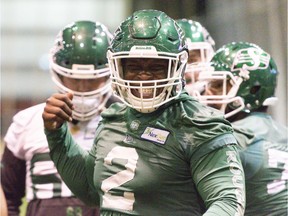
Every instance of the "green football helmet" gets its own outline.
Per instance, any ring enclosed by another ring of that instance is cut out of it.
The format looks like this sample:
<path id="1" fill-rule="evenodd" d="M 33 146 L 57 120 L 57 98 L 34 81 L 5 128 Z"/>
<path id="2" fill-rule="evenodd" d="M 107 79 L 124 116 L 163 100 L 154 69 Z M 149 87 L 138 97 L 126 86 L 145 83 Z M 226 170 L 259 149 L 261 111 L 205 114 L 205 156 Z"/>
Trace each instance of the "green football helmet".
<path id="1" fill-rule="evenodd" d="M 194 89 L 199 89 L 199 88 L 203 89 L 203 85 L 200 85 L 200 82 L 196 82 L 198 74 L 203 71 L 211 70 L 209 63 L 214 54 L 215 43 L 213 39 L 209 33 L 204 26 L 202 26 L 199 22 L 187 19 L 178 19 L 177 22 L 185 34 L 185 40 L 188 47 L 189 53 L 188 63 L 187 64 L 185 74 L 186 84 L 185 88 L 191 96 L 193 93 Z"/>
<path id="2" fill-rule="evenodd" d="M 184 33 L 176 22 L 163 12 L 155 10 L 141 10 L 135 12 L 122 23 L 115 33 L 115 36 L 109 49 L 107 54 L 112 76 L 111 76 L 113 87 L 115 92 L 124 103 L 140 112 L 147 113 L 155 111 L 158 107 L 179 96 L 183 86 L 183 75 L 188 56 L 188 53 L 184 41 Z M 122 60 L 129 58 L 165 59 L 168 63 L 166 79 L 138 81 L 128 80 L 123 78 Z M 143 91 L 154 91 L 152 98 L 143 98 Z M 131 93 L 131 89 L 137 89 L 141 96 L 137 97 Z M 156 94 L 156 91 L 161 91 L 161 94 Z"/>
<path id="3" fill-rule="evenodd" d="M 111 42 L 112 36 L 106 26 L 98 22 L 84 21 L 76 21 L 64 27 L 58 34 L 53 47 L 50 52 L 50 64 L 52 79 L 56 85 L 59 91 L 63 93 L 68 92 L 74 92 L 73 103 L 74 107 L 73 114 L 73 118 L 81 121 L 88 120 L 100 110 L 101 110 L 112 93 L 110 76 L 110 72 L 106 55 L 107 49 Z M 82 80 L 83 79 L 92 79 L 107 78 L 105 84 L 96 90 L 85 92 L 74 91 L 63 84 L 61 77 L 65 77 Z"/>
<path id="4" fill-rule="evenodd" d="M 199 75 L 199 80 L 205 80 L 209 82 L 217 80 L 221 81 L 222 94 L 218 95 L 201 95 L 199 92 L 196 97 L 202 102 L 208 104 L 222 104 L 221 110 L 225 112 L 225 116 L 229 117 L 241 111 L 248 113 L 254 111 L 263 106 L 267 106 L 274 105 L 277 100 L 275 96 L 275 91 L 278 72 L 276 64 L 270 55 L 258 46 L 254 44 L 245 42 L 232 42 L 220 48 L 215 54 L 211 61 L 211 65 L 216 70 L 213 72 L 204 72 Z M 232 85 L 231 89 L 227 88 L 227 81 Z"/>

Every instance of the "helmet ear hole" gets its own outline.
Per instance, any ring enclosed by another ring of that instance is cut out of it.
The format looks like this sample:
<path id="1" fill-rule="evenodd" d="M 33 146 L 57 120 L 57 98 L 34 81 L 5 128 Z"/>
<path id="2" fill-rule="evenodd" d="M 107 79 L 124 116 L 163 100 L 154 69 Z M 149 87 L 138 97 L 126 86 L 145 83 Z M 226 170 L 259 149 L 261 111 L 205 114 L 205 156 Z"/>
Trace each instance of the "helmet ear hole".
<path id="1" fill-rule="evenodd" d="M 65 66 L 69 66 L 70 65 L 70 61 L 66 59 L 67 60 L 63 60 L 61 64 L 61 65 L 65 67 Z"/>
<path id="2" fill-rule="evenodd" d="M 261 87 L 260 85 L 257 85 L 253 86 L 250 90 L 250 94 L 256 94 L 260 91 Z"/>
<path id="3" fill-rule="evenodd" d="M 177 38 L 169 36 L 168 37 L 167 39 L 171 42 L 173 43 L 173 42 L 177 41 Z"/>
<path id="4" fill-rule="evenodd" d="M 96 39 L 93 39 L 93 46 L 95 46 L 96 48 L 97 43 Z M 96 38 L 96 35 L 94 35 L 94 38 Z"/>

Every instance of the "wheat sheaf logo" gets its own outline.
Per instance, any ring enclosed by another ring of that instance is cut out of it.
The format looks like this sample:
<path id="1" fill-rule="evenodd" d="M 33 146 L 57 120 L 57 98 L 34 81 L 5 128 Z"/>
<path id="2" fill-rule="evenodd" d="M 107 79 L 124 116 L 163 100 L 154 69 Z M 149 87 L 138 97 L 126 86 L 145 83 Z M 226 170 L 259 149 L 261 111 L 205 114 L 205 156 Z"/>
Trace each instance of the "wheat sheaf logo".
<path id="1" fill-rule="evenodd" d="M 270 56 L 269 54 L 262 50 L 254 48 L 245 48 L 247 49 L 242 49 L 237 52 L 233 63 L 231 67 L 231 71 L 240 71 L 244 69 L 245 70 L 251 71 L 252 70 L 265 69 L 269 66 Z"/>

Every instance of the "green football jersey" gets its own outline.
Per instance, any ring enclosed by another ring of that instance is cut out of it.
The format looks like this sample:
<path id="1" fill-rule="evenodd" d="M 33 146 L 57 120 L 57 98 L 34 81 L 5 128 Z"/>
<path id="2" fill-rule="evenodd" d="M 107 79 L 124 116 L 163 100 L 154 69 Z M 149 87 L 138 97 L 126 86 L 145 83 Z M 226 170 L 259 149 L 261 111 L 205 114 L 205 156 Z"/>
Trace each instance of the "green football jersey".
<path id="1" fill-rule="evenodd" d="M 267 215 L 272 216 L 287 215 L 288 193 L 288 149 L 287 128 L 278 124 L 272 120 L 271 116 L 264 113 L 252 113 L 251 115 L 239 121 L 232 123 L 235 127 L 250 131 L 246 135 L 246 140 L 242 138 L 244 137 L 241 131 L 235 129 L 237 139 L 243 147 L 243 151 L 240 152 L 242 162 L 245 173 L 246 183 L 246 206 L 245 215 L 258 216 Z M 253 139 L 249 133 L 253 133 L 254 137 Z"/>
<path id="2" fill-rule="evenodd" d="M 245 194 L 244 175 L 231 125 L 223 117 L 220 112 L 202 105 L 185 94 L 182 94 L 179 99 L 171 102 L 152 113 L 142 114 L 122 104 L 114 104 L 102 114 L 103 119 L 97 129 L 95 143 L 89 154 L 81 149 L 72 140 L 64 125 L 56 132 L 46 131 L 47 136 L 51 151 L 51 157 L 63 179 L 73 193 L 87 203 L 92 204 L 99 204 L 101 208 L 101 215 L 182 215 L 199 215 L 203 214 L 200 204 L 203 200 L 208 211 L 204 215 L 243 215 L 245 203 Z"/>

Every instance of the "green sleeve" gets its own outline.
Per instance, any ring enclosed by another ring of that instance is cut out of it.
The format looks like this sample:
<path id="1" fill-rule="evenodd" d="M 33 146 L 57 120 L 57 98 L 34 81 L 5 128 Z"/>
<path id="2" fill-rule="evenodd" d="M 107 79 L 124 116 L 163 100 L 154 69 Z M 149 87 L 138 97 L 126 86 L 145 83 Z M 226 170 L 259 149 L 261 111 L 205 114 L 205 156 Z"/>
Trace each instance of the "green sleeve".
<path id="1" fill-rule="evenodd" d="M 236 145 L 227 145 L 205 155 L 198 160 L 198 162 L 193 165 L 192 169 L 194 170 L 193 174 L 193 178 L 199 193 L 204 201 L 207 210 L 204 216 L 212 216 L 219 215 L 223 216 L 238 215 L 243 215 L 245 206 L 245 188 L 244 173 L 237 149 Z"/>
<path id="2" fill-rule="evenodd" d="M 82 149 L 73 139 L 68 129 L 67 124 L 63 124 L 61 128 L 52 131 L 46 130 L 45 131 L 50 150 L 50 156 L 56 167 L 61 177 L 72 193 L 88 205 L 99 205 L 99 198 L 97 193 L 93 185 L 93 173 L 95 158 L 87 152 Z"/>

